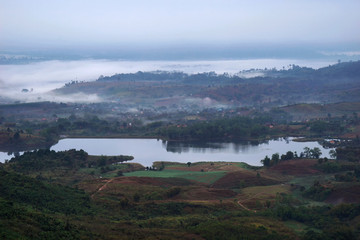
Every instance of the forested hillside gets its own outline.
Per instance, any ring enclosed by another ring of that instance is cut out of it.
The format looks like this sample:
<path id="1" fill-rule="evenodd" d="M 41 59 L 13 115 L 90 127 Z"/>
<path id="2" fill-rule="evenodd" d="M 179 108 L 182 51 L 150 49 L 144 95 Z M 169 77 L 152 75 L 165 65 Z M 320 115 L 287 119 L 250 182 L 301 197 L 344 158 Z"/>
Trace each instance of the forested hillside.
<path id="1" fill-rule="evenodd" d="M 274 69 L 266 70 L 249 70 L 260 76 L 251 78 L 243 78 L 241 73 L 236 75 L 209 73 L 187 74 L 179 72 L 142 72 L 123 74 L 118 74 L 111 76 L 100 76 L 98 80 L 93 82 L 71 82 L 60 89 L 54 91 L 58 94 L 69 94 L 81 92 L 99 95 L 105 101 L 116 101 L 134 106 L 160 107 L 165 106 L 171 108 L 177 106 L 189 109 L 207 107 L 211 105 L 236 106 L 279 106 L 306 102 L 310 103 L 323 102 L 329 103 L 343 101 L 360 101 L 360 81 L 359 76 L 360 62 L 337 63 L 338 64 L 316 70 L 292 65 L 289 69 L 279 70 Z"/>

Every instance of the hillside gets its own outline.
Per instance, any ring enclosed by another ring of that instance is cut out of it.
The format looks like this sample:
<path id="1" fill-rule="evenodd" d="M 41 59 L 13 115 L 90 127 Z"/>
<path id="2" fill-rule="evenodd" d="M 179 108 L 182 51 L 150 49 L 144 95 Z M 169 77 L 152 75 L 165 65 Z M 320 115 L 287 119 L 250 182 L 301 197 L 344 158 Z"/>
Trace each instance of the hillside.
<path id="1" fill-rule="evenodd" d="M 99 157 L 89 156 L 86 152 L 73 150 L 61 152 L 45 150 L 31 152 L 15 158 L 5 164 L 0 164 L 0 238 L 6 239 L 240 239 L 317 239 L 358 239 L 358 227 L 360 223 L 360 183 L 359 158 L 347 159 L 348 153 L 359 151 L 359 148 L 343 148 L 337 160 L 306 158 L 295 158 L 288 160 L 283 160 L 270 167 L 253 167 L 244 163 L 224 162 L 201 162 L 190 164 L 184 164 L 173 162 L 155 162 L 153 166 L 160 170 L 147 170 L 135 164 L 127 163 L 112 164 L 115 162 L 132 159 L 128 156 Z"/>
<path id="2" fill-rule="evenodd" d="M 106 101 L 115 101 L 132 106 L 164 107 L 203 108 L 211 105 L 240 106 L 277 106 L 307 102 L 329 103 L 343 101 L 360 101 L 360 61 L 341 63 L 316 70 L 294 66 L 287 70 L 256 70 L 263 77 L 243 78 L 236 75 L 232 76 L 227 74 L 201 73 L 192 75 L 176 72 L 139 72 L 131 74 L 118 74 L 106 77 L 102 76 L 95 82 L 72 82 L 60 89 L 55 89 L 54 94 L 71 94 L 81 92 L 88 94 L 96 94 Z"/>

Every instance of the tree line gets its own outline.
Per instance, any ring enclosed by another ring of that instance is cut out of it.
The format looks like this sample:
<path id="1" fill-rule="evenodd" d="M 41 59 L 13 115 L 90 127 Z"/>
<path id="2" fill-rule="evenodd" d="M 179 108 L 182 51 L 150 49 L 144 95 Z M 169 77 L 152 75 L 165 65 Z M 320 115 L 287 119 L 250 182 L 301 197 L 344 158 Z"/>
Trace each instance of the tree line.
<path id="1" fill-rule="evenodd" d="M 268 167 L 273 166 L 277 164 L 281 161 L 285 161 L 297 158 L 312 158 L 319 159 L 322 154 L 322 153 L 320 149 L 321 148 L 315 147 L 312 149 L 308 148 L 310 147 L 305 147 L 303 153 L 302 151 L 299 155 L 295 150 L 295 152 L 289 151 L 285 154 L 279 155 L 279 153 L 276 153 L 272 154 L 271 158 L 266 155 L 264 159 L 261 160 L 261 163 L 266 167 Z"/>
<path id="2" fill-rule="evenodd" d="M 265 125 L 267 119 L 261 118 L 235 117 L 231 118 L 228 118 L 197 122 L 189 125 L 183 124 L 179 124 L 163 127 L 158 130 L 158 133 L 160 136 L 170 140 L 215 140 L 238 139 L 247 139 L 263 137 L 270 134 L 270 128 Z"/>

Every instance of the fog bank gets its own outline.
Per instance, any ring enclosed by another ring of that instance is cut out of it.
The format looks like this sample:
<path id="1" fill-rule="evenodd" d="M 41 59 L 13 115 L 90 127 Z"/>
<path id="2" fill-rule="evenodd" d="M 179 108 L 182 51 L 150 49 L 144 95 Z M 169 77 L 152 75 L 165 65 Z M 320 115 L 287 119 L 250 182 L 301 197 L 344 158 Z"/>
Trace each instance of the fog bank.
<path id="1" fill-rule="evenodd" d="M 72 97 L 55 96 L 48 93 L 51 90 L 62 87 L 66 83 L 73 81 L 95 81 L 100 75 L 109 76 L 119 73 L 134 73 L 140 71 L 154 71 L 158 70 L 167 71 L 179 71 L 191 74 L 212 71 L 220 74 L 225 73 L 234 74 L 243 70 L 254 69 L 275 68 L 280 69 L 291 64 L 316 68 L 323 67 L 335 63 L 329 61 L 282 59 L 254 59 L 250 60 L 234 60 L 212 61 L 120 61 L 98 60 L 60 61 L 57 60 L 15 65 L 0 65 L 0 88 L 1 96 L 24 101 L 48 100 L 51 101 L 71 101 Z M 99 101 L 98 96 L 74 96 L 77 101 Z"/>

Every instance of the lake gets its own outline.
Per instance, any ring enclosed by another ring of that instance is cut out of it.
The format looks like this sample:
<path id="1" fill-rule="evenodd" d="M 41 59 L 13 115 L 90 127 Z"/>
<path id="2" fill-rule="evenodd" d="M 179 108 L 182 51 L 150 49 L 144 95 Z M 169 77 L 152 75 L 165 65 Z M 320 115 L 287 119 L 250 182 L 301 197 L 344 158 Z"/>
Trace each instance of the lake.
<path id="1" fill-rule="evenodd" d="M 245 162 L 251 165 L 258 166 L 262 165 L 260 162 L 267 154 L 270 158 L 273 153 L 285 154 L 288 151 L 295 151 L 298 153 L 302 152 L 304 147 L 312 148 L 316 147 L 320 148 L 323 154 L 321 157 L 329 157 L 329 149 L 325 149 L 317 142 L 294 142 L 291 138 L 285 139 L 271 140 L 263 143 L 255 142 L 220 143 L 188 142 L 170 142 L 153 139 L 106 139 L 76 138 L 72 139 L 61 139 L 58 143 L 51 147 L 51 150 L 62 151 L 72 149 L 82 149 L 92 155 L 131 155 L 135 158 L 132 162 L 140 163 L 144 166 L 151 166 L 154 161 L 171 161 L 185 163 L 190 162 L 213 161 Z M 0 161 L 3 162 L 7 159 L 12 158 L 6 153 L 0 151 Z"/>

